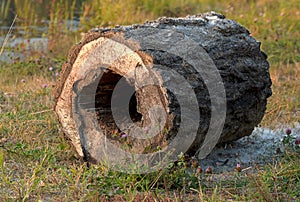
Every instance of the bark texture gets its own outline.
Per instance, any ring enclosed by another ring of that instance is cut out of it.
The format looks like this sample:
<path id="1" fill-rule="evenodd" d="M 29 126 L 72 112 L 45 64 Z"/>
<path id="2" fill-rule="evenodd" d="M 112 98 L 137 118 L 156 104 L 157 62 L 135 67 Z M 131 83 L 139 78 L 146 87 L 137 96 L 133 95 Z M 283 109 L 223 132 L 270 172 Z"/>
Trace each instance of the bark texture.
<path id="1" fill-rule="evenodd" d="M 182 122 L 180 102 L 173 93 L 166 89 L 164 83 L 169 77 L 162 71 L 148 71 L 143 65 L 155 65 L 169 68 L 182 75 L 187 83 L 192 87 L 197 99 L 200 113 L 199 126 L 196 137 L 187 152 L 193 154 L 200 148 L 206 136 L 209 127 L 211 115 L 211 99 L 203 78 L 184 58 L 145 43 L 143 39 L 147 38 L 147 43 L 155 44 L 156 37 L 148 38 L 161 30 L 173 30 L 176 34 L 166 37 L 172 43 L 176 43 L 180 37 L 187 37 L 205 50 L 216 66 L 224 84 L 226 95 L 226 120 L 218 143 L 229 142 L 251 134 L 253 130 L 261 121 L 266 110 L 267 98 L 272 95 L 268 61 L 266 54 L 260 50 L 260 42 L 251 37 L 248 30 L 236 22 L 227 19 L 222 15 L 211 12 L 204 14 L 179 18 L 160 18 L 155 21 L 137 25 L 95 29 L 87 33 L 80 43 L 74 46 L 70 51 L 68 60 L 63 66 L 60 78 L 54 91 L 55 103 L 55 109 L 64 132 L 71 141 L 80 155 L 93 162 L 99 162 L 98 154 L 95 149 L 104 139 L 99 136 L 99 128 L 101 134 L 118 146 L 127 145 L 125 149 L 140 153 L 151 152 L 159 148 L 164 148 L 176 135 Z M 148 114 L 152 106 L 159 106 L 166 111 L 165 123 L 160 128 L 156 136 L 146 139 L 140 139 L 130 136 L 131 130 L 130 124 L 119 126 L 129 122 L 121 115 L 129 113 L 132 123 L 145 129 L 151 123 L 161 121 L 156 113 Z M 128 49 L 122 51 L 135 50 L 131 53 L 117 58 L 111 58 L 115 51 L 124 48 L 118 45 L 125 44 Z M 148 76 L 154 79 L 157 85 L 149 85 L 137 88 L 138 82 L 146 81 Z M 116 125 L 111 108 L 112 101 L 116 104 L 120 123 Z M 132 92 L 125 89 L 131 89 L 134 93 L 130 100 L 128 106 L 123 106 L 122 99 Z M 113 93 L 119 81 L 123 83 L 124 90 Z M 183 97 L 190 98 L 188 90 Z M 105 67 L 97 64 L 110 64 Z M 128 135 L 125 139 L 124 134 Z"/>

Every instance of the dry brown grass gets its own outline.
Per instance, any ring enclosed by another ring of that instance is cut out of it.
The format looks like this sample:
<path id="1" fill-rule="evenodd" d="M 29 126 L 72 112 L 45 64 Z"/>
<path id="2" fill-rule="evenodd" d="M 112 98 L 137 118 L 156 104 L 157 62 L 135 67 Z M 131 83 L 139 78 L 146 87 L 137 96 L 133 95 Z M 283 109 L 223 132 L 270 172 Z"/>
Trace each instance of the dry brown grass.
<path id="1" fill-rule="evenodd" d="M 273 95 L 269 98 L 268 102 L 267 111 L 263 120 L 262 125 L 266 127 L 270 127 L 272 128 L 282 126 L 293 126 L 294 123 L 299 123 L 300 117 L 300 62 L 292 64 L 282 64 L 277 67 L 271 67 L 270 72 L 271 77 L 272 81 L 272 87 Z"/>

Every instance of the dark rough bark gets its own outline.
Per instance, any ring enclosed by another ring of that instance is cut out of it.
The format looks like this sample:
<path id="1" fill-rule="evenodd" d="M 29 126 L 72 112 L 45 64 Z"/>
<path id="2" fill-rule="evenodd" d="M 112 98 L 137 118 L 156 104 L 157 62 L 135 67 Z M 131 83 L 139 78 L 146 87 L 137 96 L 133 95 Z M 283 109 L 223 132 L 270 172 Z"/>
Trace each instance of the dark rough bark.
<path id="1" fill-rule="evenodd" d="M 122 26 L 110 29 L 95 29 L 86 34 L 81 43 L 74 46 L 70 52 L 68 62 L 64 64 L 60 79 L 54 92 L 56 104 L 55 109 L 65 134 L 70 138 L 78 153 L 92 161 L 98 161 L 97 152 L 93 150 L 103 140 L 94 132 L 95 128 L 100 127 L 108 138 L 117 145 L 124 145 L 124 140 L 117 135 L 123 132 L 130 133 L 130 129 L 121 132 L 116 125 L 110 108 L 111 100 L 122 100 L 123 94 L 112 95 L 115 86 L 126 73 L 133 68 L 136 75 L 141 75 L 140 79 L 144 79 L 145 70 L 141 68 L 139 58 L 123 57 L 105 70 L 100 67 L 88 66 L 84 76 L 80 74 L 75 62 L 82 64 L 94 49 L 98 53 L 102 51 L 97 40 L 101 39 L 105 40 L 110 39 L 124 44 L 135 51 L 145 65 L 152 64 L 167 67 L 179 73 L 192 86 L 197 98 L 200 114 L 199 125 L 197 136 L 188 150 L 189 153 L 195 153 L 201 146 L 208 130 L 211 116 L 211 100 L 203 78 L 195 68 L 181 57 L 154 47 L 149 49 L 149 44 L 143 44 L 143 39 L 150 36 L 159 30 L 170 29 L 183 36 L 190 38 L 205 50 L 213 61 L 217 68 L 223 81 L 226 93 L 227 108 L 225 124 L 218 143 L 229 142 L 251 134 L 255 126 L 259 124 L 262 119 L 266 109 L 267 99 L 271 94 L 271 82 L 269 74 L 269 66 L 266 55 L 260 49 L 260 43 L 250 36 L 249 31 L 234 21 L 226 19 L 223 15 L 210 13 L 182 18 L 163 18 L 140 25 Z M 163 84 L 159 86 L 148 86 L 136 91 L 129 104 L 130 117 L 136 125 L 144 127 L 150 124 L 153 118 L 148 115 L 149 109 L 155 105 L 161 106 L 168 112 L 164 129 L 151 139 L 143 140 L 127 137 L 126 143 L 135 152 L 148 153 L 160 147 L 165 147 L 177 134 L 181 121 L 181 115 L 179 102 L 174 94 L 166 89 Z M 167 79 L 167 75 L 157 71 L 152 76 L 159 83 Z M 131 82 L 130 78 L 126 78 L 124 85 L 135 89 L 135 84 Z M 126 109 L 120 103 L 118 111 Z M 91 60 L 96 60 L 107 55 L 98 56 Z M 175 35 L 171 41 L 175 43 L 177 35 Z M 87 110 L 94 107 L 96 112 Z M 101 80 L 96 80 L 102 74 Z M 91 117 L 97 117 L 96 122 Z M 95 106 L 90 102 L 95 101 Z M 153 73 L 147 72 L 148 76 Z M 191 96 L 186 94 L 187 99 Z M 78 113 L 73 113 L 74 109 Z"/>

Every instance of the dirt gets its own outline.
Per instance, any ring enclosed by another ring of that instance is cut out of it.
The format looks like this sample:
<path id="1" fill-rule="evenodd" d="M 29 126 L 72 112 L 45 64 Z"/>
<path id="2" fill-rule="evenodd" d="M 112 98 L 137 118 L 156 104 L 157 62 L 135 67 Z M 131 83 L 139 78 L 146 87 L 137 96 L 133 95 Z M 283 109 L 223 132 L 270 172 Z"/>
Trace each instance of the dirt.
<path id="1" fill-rule="evenodd" d="M 223 145 L 215 148 L 209 156 L 202 160 L 200 160 L 200 165 L 205 169 L 209 166 L 212 168 L 214 173 L 219 173 L 233 171 L 238 163 L 241 165 L 242 171 L 246 171 L 251 169 L 257 165 L 262 166 L 268 163 L 272 163 L 279 159 L 283 155 L 284 149 L 282 142 L 283 137 L 286 135 L 285 132 L 286 128 L 282 128 L 273 130 L 266 128 L 256 128 L 251 135 L 247 137 L 244 137 L 236 141 L 229 144 Z M 294 128 L 290 129 L 292 130 L 291 136 L 300 136 L 300 123 L 296 123 Z"/>

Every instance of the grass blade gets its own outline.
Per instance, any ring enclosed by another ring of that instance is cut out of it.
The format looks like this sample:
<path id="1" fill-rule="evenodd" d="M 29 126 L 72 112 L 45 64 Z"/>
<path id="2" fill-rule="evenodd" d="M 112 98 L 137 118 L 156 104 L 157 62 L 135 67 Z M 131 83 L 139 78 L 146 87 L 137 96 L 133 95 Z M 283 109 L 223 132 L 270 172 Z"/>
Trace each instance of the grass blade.
<path id="1" fill-rule="evenodd" d="M 2 45 L 0 52 L 0 56 L 1 56 L 8 41 L 9 37 L 10 33 L 11 35 L 12 29 L 17 18 L 17 15 L 15 15 L 14 19 L 8 31 L 8 33 L 7 33 Z"/>

